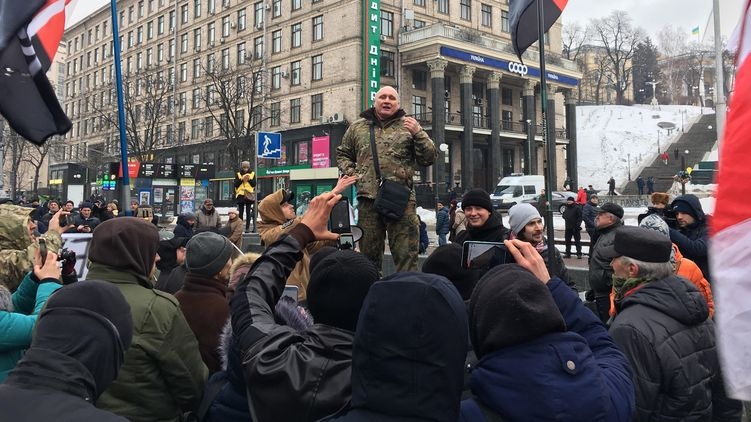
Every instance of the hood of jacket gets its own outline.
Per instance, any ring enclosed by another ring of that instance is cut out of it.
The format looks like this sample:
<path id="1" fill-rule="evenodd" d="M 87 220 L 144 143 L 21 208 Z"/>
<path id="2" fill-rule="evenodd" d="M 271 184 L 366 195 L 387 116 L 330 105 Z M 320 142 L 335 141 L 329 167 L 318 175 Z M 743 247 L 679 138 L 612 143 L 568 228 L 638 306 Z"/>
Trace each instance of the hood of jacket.
<path id="1" fill-rule="evenodd" d="M 263 224 L 274 225 L 280 225 L 285 223 L 289 220 L 284 215 L 281 205 L 284 199 L 283 190 L 278 190 L 263 198 L 258 208 Z"/>
<path id="2" fill-rule="evenodd" d="M 460 395 L 463 387 L 464 366 L 467 350 L 468 329 L 466 307 L 455 288 L 444 277 L 432 274 L 401 272 L 384 278 L 372 285 L 362 307 L 354 340 L 352 379 L 352 408 L 395 417 L 403 417 L 435 421 L 455 422 L 458 416 Z"/>
<path id="3" fill-rule="evenodd" d="M 114 218 L 98 225 L 94 232 L 90 245 L 89 256 L 90 261 L 125 271 L 134 272 L 148 278 L 154 265 L 159 245 L 159 236 L 156 226 L 140 218 Z"/>
<path id="4" fill-rule="evenodd" d="M 611 408 L 610 397 L 602 379 L 602 374 L 587 342 L 581 335 L 571 332 L 558 332 L 544 335 L 531 341 L 500 349 L 485 356 L 477 363 L 471 373 L 470 386 L 476 399 L 499 414 L 505 420 L 548 420 L 555 414 L 557 420 L 584 421 L 607 420 Z M 575 369 L 569 369 L 572 362 Z M 544 400 L 537 400 L 541 397 L 549 398 Z"/>
<path id="5" fill-rule="evenodd" d="M 27 248 L 33 241 L 29 233 L 28 226 L 30 215 L 34 210 L 30 208 L 8 204 L 2 204 L 0 207 L 0 250 L 22 250 Z"/>
<path id="6" fill-rule="evenodd" d="M 627 293 L 625 297 L 616 303 L 617 312 L 622 312 L 632 306 L 640 305 L 652 308 L 671 317 L 685 325 L 692 326 L 702 323 L 709 317 L 709 310 L 706 300 L 696 287 L 681 277 L 674 275 L 661 280 L 646 283 Z"/>
<path id="7" fill-rule="evenodd" d="M 672 209 L 677 202 L 682 202 L 686 204 L 693 209 L 696 215 L 696 221 L 704 221 L 706 218 L 706 216 L 702 209 L 701 204 L 698 197 L 694 195 L 689 194 L 679 196 L 672 201 L 670 208 Z"/>

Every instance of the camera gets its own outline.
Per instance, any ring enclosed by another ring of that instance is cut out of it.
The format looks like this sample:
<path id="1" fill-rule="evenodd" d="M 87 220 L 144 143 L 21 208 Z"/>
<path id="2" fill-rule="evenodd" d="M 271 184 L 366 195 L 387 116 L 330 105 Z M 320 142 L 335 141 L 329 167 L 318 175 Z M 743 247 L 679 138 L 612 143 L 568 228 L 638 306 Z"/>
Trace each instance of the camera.
<path id="1" fill-rule="evenodd" d="M 676 213 L 674 211 L 666 209 L 663 213 L 662 216 L 663 220 L 667 223 L 668 227 L 675 229 L 678 229 L 678 222 L 676 217 Z"/>
<path id="2" fill-rule="evenodd" d="M 58 261 L 76 262 L 76 253 L 73 251 L 66 248 L 65 248 L 59 253 L 58 257 Z"/>

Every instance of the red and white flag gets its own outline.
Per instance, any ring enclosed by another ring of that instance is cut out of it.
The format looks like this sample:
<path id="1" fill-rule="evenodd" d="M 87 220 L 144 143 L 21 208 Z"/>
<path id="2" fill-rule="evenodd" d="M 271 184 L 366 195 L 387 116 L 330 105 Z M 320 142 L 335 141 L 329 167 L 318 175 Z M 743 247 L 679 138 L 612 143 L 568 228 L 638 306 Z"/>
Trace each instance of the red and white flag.
<path id="1" fill-rule="evenodd" d="M 728 394 L 735 399 L 751 401 L 751 265 L 751 207 L 747 200 L 751 191 L 751 84 L 751 0 L 746 2 L 742 17 L 739 41 L 736 57 L 736 76 L 734 93 L 731 98 L 724 136 L 720 149 L 715 211 L 711 223 L 710 261 L 713 278 L 713 290 L 716 306 L 717 340 Z"/>

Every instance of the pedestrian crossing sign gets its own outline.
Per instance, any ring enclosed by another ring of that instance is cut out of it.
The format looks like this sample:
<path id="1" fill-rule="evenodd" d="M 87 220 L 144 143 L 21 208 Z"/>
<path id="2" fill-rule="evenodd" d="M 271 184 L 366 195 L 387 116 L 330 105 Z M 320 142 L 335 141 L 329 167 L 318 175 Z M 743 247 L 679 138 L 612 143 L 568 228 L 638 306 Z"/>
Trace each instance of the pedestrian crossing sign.
<path id="1" fill-rule="evenodd" d="M 257 158 L 281 159 L 281 154 L 282 150 L 281 146 L 282 140 L 281 133 L 263 132 L 258 132 L 256 137 L 257 151 Z"/>

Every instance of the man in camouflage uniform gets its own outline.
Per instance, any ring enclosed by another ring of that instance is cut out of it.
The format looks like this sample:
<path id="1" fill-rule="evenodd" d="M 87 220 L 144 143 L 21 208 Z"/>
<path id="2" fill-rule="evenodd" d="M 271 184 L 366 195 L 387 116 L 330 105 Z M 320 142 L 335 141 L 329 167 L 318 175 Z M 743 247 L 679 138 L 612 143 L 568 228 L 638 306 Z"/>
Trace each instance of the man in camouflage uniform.
<path id="1" fill-rule="evenodd" d="M 385 236 L 388 231 L 389 245 L 397 271 L 416 271 L 419 246 L 419 224 L 416 213 L 416 198 L 412 183 L 412 178 L 418 166 L 431 166 L 438 155 L 434 143 L 413 117 L 408 117 L 400 105 L 399 95 L 393 87 L 385 86 L 377 92 L 373 107 L 362 112 L 359 119 L 352 123 L 345 134 L 341 144 L 337 149 L 337 160 L 340 171 L 346 175 L 357 175 L 358 225 L 363 229 L 363 236 L 359 243 L 361 252 L 370 258 L 381 270 L 385 244 Z M 370 125 L 375 127 L 375 139 L 382 178 L 398 182 L 413 190 L 404 215 L 397 221 L 386 221 L 375 211 L 373 204 L 378 192 L 379 183 L 375 173 L 370 140 Z"/>
<path id="2" fill-rule="evenodd" d="M 32 270 L 35 257 L 39 244 L 36 238 L 36 222 L 30 216 L 34 209 L 3 203 L 0 207 L 0 280 L 10 291 L 14 291 L 28 271 Z M 59 220 L 62 215 L 68 213 L 63 210 L 59 210 L 50 220 L 48 231 L 40 237 L 45 239 L 48 251 L 58 253 L 62 245 L 61 233 L 69 227 L 60 227 Z"/>

